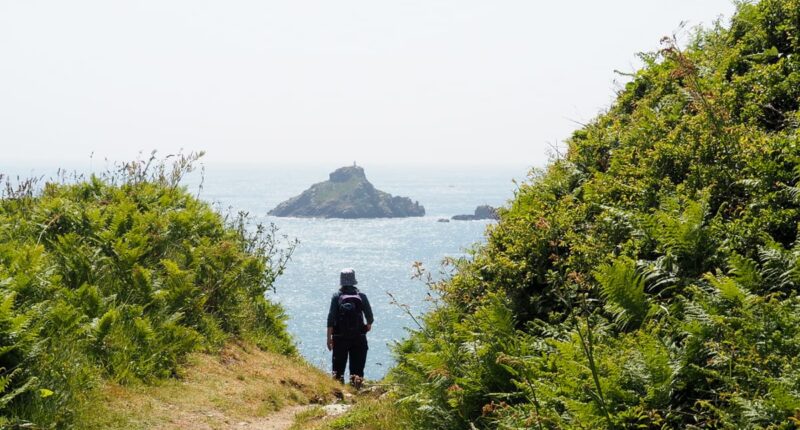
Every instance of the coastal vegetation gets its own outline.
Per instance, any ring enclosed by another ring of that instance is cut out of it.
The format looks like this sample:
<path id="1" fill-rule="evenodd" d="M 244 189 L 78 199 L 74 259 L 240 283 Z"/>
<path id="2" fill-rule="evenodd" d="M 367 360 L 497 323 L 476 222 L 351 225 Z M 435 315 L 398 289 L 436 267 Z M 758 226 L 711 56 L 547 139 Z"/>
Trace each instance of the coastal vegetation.
<path id="1" fill-rule="evenodd" d="M 763 0 L 757 3 L 739 2 L 730 24 L 697 31 L 685 48 L 673 37 L 664 39 L 661 51 L 640 55 L 644 65 L 619 92 L 612 107 L 572 135 L 564 155 L 557 154 L 545 170 L 533 172 L 506 207 L 500 209 L 500 222 L 487 229 L 487 243 L 476 247 L 469 258 L 450 261 L 453 272 L 447 280 L 430 284 L 440 298 L 433 311 L 422 318 L 420 327 L 396 347 L 397 365 L 387 378 L 396 386 L 392 403 L 406 420 L 395 428 L 454 429 L 476 428 L 537 429 L 580 428 L 754 428 L 787 429 L 800 427 L 800 245 L 798 238 L 800 203 L 800 0 Z"/>
<path id="2" fill-rule="evenodd" d="M 0 204 L 0 427 L 49 428 L 81 427 L 79 411 L 93 408 L 98 387 L 106 383 L 123 384 L 150 383 L 177 375 L 188 354 L 201 351 L 216 352 L 235 339 L 274 353 L 293 355 L 296 351 L 285 327 L 283 310 L 265 297 L 290 256 L 292 244 L 282 245 L 273 228 L 250 224 L 245 213 L 222 215 L 191 194 L 180 182 L 202 153 L 177 156 L 172 163 L 154 157 L 120 165 L 108 172 L 84 178 L 64 175 L 44 183 L 31 180 L 7 182 Z"/>
<path id="3" fill-rule="evenodd" d="M 687 46 L 665 37 L 660 51 L 641 55 L 644 66 L 632 75 L 610 108 L 571 136 L 566 151 L 523 183 L 468 257 L 444 262 L 451 275 L 440 281 L 418 268 L 432 290 L 432 311 L 413 320 L 419 325 L 395 346 L 397 362 L 374 397 L 362 396 L 347 414 L 327 419 L 322 408 L 305 408 L 294 428 L 345 429 L 586 429 L 757 428 L 778 430 L 800 428 L 800 128 L 800 0 L 740 2 L 729 24 L 697 31 Z M 0 428 L 126 428 L 185 425 L 182 415 L 158 408 L 194 404 L 210 414 L 201 423 L 222 426 L 238 419 L 268 414 L 284 405 L 326 401 L 336 387 L 300 361 L 285 327 L 283 311 L 266 297 L 291 255 L 292 245 L 281 245 L 273 228 L 249 224 L 246 214 L 219 214 L 179 184 L 198 157 L 190 153 L 171 164 L 153 159 L 128 163 L 100 176 L 7 184 L 0 203 Z M 320 197 L 342 197 L 339 191 L 320 187 Z M 267 363 L 278 363 L 282 371 L 263 371 Z M 361 181 L 332 175 L 351 186 Z M 133 415 L 128 405 L 147 405 Z"/>

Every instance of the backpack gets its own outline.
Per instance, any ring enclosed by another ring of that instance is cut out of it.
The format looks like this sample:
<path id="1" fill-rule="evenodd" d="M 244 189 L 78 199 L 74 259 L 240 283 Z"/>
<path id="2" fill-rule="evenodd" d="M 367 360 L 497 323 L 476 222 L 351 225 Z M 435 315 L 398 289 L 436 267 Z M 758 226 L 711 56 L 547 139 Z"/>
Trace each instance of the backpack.
<path id="1" fill-rule="evenodd" d="M 357 291 L 355 294 L 351 294 L 341 293 L 338 298 L 338 310 L 336 324 L 338 334 L 342 335 L 349 338 L 355 338 L 363 333 L 363 319 L 362 315 L 363 303 L 360 295 Z"/>

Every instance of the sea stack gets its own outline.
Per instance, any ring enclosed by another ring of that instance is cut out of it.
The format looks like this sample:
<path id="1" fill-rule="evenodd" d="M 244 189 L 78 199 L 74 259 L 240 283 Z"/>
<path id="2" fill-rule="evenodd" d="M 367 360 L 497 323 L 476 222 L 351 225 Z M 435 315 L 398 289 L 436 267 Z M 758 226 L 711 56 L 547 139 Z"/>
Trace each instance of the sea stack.
<path id="1" fill-rule="evenodd" d="M 407 197 L 393 196 L 387 193 L 376 189 L 367 179 L 363 168 L 355 165 L 340 168 L 331 173 L 328 181 L 315 184 L 297 196 L 281 203 L 269 212 L 269 215 L 281 217 L 334 218 L 354 219 L 361 218 L 392 218 L 424 216 L 425 210 L 423 206 Z"/>

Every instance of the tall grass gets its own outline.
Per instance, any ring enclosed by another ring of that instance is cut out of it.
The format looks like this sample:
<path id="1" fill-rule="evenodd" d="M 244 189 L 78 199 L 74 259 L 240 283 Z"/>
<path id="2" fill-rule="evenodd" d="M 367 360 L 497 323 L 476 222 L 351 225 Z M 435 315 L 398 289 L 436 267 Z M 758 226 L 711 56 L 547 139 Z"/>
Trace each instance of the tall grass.
<path id="1" fill-rule="evenodd" d="M 252 224 L 245 213 L 222 215 L 191 194 L 181 183 L 183 176 L 193 170 L 201 154 L 191 154 L 159 159 L 155 157 L 121 164 L 103 174 L 86 177 L 62 174 L 56 181 L 23 181 L 16 187 L 7 182 L 0 204 L 0 375 L 0 419 L 4 426 L 67 427 L 73 424 L 73 413 L 100 379 L 109 379 L 123 383 L 153 380 L 173 376 L 188 352 L 217 350 L 231 336 L 249 340 L 266 349 L 288 354 L 296 351 L 287 333 L 282 309 L 265 298 L 291 255 L 293 244 L 281 245 L 273 227 Z"/>

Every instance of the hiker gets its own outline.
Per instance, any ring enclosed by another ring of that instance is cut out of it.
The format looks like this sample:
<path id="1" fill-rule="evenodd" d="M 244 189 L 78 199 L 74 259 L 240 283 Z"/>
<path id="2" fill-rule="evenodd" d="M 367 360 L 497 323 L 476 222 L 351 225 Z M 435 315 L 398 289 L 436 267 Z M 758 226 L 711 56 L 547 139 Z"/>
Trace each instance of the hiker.
<path id="1" fill-rule="evenodd" d="M 356 288 L 357 283 L 354 270 L 348 267 L 340 272 L 340 289 L 333 294 L 327 319 L 327 349 L 332 352 L 332 373 L 334 378 L 344 383 L 344 370 L 349 358 L 350 382 L 355 388 L 359 388 L 363 379 L 368 347 L 366 333 L 370 331 L 373 321 L 373 313 L 366 295 Z"/>

